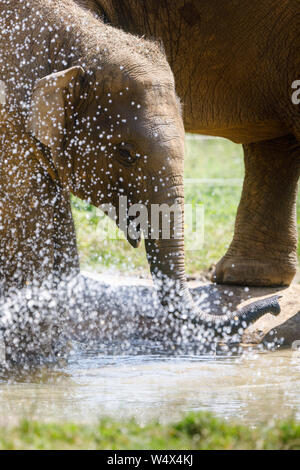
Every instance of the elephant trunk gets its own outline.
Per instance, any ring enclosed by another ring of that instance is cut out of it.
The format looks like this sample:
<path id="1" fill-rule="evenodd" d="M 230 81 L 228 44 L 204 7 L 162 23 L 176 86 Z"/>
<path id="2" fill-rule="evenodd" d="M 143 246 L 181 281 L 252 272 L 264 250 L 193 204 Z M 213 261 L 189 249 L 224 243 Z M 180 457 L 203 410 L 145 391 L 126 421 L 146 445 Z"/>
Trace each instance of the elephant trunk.
<path id="1" fill-rule="evenodd" d="M 177 207 L 174 212 L 170 211 L 168 218 L 170 224 L 169 237 L 164 237 L 162 222 L 165 217 L 166 220 L 166 214 L 162 210 L 160 218 L 156 217 L 156 225 L 160 219 L 160 226 L 158 231 L 153 225 L 153 217 L 151 217 L 150 229 L 148 233 L 148 237 L 145 241 L 147 256 L 152 276 L 161 302 L 170 314 L 177 318 L 199 324 L 202 324 L 215 329 L 230 326 L 230 332 L 235 333 L 240 327 L 244 328 L 268 312 L 278 314 L 280 310 L 277 297 L 269 298 L 263 301 L 256 302 L 245 308 L 231 313 L 219 315 L 212 312 L 206 313 L 200 310 L 195 304 L 193 300 L 187 284 L 185 272 L 185 261 L 183 228 L 184 226 L 184 203 L 183 194 L 178 195 L 178 187 L 174 197 L 164 202 L 164 206 L 173 207 Z M 155 231 L 158 237 L 152 238 Z M 168 191 L 169 196 L 172 191 Z"/>

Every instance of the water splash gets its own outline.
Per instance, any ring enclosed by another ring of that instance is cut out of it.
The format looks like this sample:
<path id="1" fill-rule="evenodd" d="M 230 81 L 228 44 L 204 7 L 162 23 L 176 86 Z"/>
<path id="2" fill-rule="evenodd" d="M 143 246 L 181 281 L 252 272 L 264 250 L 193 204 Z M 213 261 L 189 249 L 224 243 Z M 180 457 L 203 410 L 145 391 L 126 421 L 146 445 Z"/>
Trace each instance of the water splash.
<path id="1" fill-rule="evenodd" d="M 136 285 L 101 282 L 89 276 L 80 275 L 70 279 L 66 279 L 55 286 L 48 280 L 38 287 L 28 286 L 23 289 L 11 289 L 9 293 L 1 299 L 0 310 L 0 329 L 2 336 L 2 359 L 5 352 L 5 361 L 2 361 L 2 368 L 10 369 L 21 366 L 29 370 L 45 364 L 60 364 L 62 360 L 67 361 L 74 349 L 80 347 L 87 351 L 96 351 L 104 354 L 121 355 L 162 354 L 168 356 L 187 354 L 197 355 L 206 354 L 240 354 L 243 350 L 239 345 L 244 329 L 233 336 L 229 330 L 210 328 L 177 318 L 171 317 L 160 304 L 154 288 L 150 285 Z M 193 293 L 196 304 L 203 310 L 216 308 L 217 298 L 212 296 L 213 285 L 206 289 L 201 289 L 201 294 L 195 289 Z M 276 348 L 280 342 L 275 340 L 269 348 Z"/>

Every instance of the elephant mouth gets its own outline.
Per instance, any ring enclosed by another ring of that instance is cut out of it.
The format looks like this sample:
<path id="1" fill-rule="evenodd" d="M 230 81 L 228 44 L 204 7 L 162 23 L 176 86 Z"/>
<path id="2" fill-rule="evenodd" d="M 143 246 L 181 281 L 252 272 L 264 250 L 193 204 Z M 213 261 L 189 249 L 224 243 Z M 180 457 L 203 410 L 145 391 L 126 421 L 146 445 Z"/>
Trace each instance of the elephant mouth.
<path id="1" fill-rule="evenodd" d="M 129 238 L 131 237 L 127 235 L 127 240 L 133 248 L 138 248 L 141 244 L 141 237 L 137 238 L 139 239 L 135 239 Z"/>
<path id="2" fill-rule="evenodd" d="M 124 235 L 129 244 L 134 248 L 138 248 L 141 244 L 142 234 L 141 236 L 142 231 L 139 223 L 135 223 L 136 219 L 136 217 L 127 216 L 126 221 L 124 218 L 122 223 L 118 217 L 117 224 L 117 225 L 119 229 Z"/>
<path id="3" fill-rule="evenodd" d="M 126 236 L 127 240 L 133 248 L 138 248 L 141 244 L 141 229 L 140 224 L 135 224 L 136 217 L 134 217 L 128 216 Z"/>

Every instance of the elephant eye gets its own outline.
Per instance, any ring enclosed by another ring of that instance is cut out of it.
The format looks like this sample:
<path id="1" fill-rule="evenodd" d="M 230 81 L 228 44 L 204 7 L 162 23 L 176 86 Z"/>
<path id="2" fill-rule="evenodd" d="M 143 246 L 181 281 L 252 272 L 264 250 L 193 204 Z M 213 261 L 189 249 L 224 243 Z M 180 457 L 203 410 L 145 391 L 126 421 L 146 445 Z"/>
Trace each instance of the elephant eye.
<path id="1" fill-rule="evenodd" d="M 132 165 L 136 162 L 137 158 L 137 156 L 133 154 L 133 152 L 128 146 L 124 145 L 121 145 L 117 147 L 117 148 L 119 159 L 123 165 L 127 166 L 131 166 Z"/>
<path id="2" fill-rule="evenodd" d="M 100 16 L 100 17 L 105 24 L 107 24 L 111 23 L 111 22 L 107 13 L 103 7 L 99 5 L 98 6 L 98 16 Z"/>

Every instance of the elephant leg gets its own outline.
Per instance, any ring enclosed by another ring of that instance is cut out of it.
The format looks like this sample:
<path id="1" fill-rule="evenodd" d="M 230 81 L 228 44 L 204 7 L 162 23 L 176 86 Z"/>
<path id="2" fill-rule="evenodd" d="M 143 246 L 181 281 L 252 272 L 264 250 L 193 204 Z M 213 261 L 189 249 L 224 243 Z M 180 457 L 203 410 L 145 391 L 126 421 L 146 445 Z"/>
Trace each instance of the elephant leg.
<path id="1" fill-rule="evenodd" d="M 218 262 L 213 278 L 217 283 L 256 286 L 281 286 L 290 284 L 296 272 L 297 264 L 297 226 L 296 207 L 299 170 L 300 144 L 291 134 L 277 139 L 244 145 L 245 165 L 245 177 L 242 195 L 237 214 L 233 240 L 225 256 Z"/>

